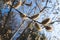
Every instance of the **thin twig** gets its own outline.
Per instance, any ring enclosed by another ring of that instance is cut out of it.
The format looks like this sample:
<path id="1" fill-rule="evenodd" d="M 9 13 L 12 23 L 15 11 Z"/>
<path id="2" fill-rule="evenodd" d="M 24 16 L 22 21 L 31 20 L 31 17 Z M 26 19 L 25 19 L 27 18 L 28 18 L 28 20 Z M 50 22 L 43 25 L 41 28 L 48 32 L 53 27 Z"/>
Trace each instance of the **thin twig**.
<path id="1" fill-rule="evenodd" d="M 41 11 L 39 7 L 39 6 L 36 2 L 35 0 L 35 2 L 38 7 L 40 11 L 39 13 L 40 13 L 45 9 L 47 8 L 51 8 L 52 7 L 47 7 L 47 4 L 48 0 L 46 2 L 46 4 L 43 8 Z M 36 9 L 36 6 L 32 9 L 31 10 L 28 14 L 30 14 L 35 7 Z"/>
<path id="2" fill-rule="evenodd" d="M 23 35 L 25 31 L 29 26 L 32 22 L 33 21 L 31 21 L 24 30 L 21 34 L 19 38 L 20 39 L 22 35 Z M 17 39 L 18 39 L 18 38 L 17 37 Z"/>
<path id="3" fill-rule="evenodd" d="M 46 2 L 46 3 L 45 7 L 39 12 L 41 12 L 46 8 L 48 0 Z M 15 9 L 15 10 L 21 14 L 23 14 L 12 6 L 10 5 L 8 6 L 10 6 Z M 34 22 L 38 22 L 40 25 L 41 23 L 32 19 L 34 21 Z M 27 17 L 30 19 L 31 19 L 30 17 L 26 16 Z"/>
<path id="4" fill-rule="evenodd" d="M 37 21 L 30 18 L 32 17 L 26 16 L 28 18 L 35 22 L 40 23 L 38 24 L 43 24 Z M 22 13 L 13 7 L 11 8 L 14 8 L 18 13 L 22 14 Z M 51 24 L 55 22 L 57 22 L 59 21 L 55 21 L 50 23 Z M 10 4 L 9 6 L 11 6 Z"/>
<path id="5" fill-rule="evenodd" d="M 40 25 L 41 23 L 35 20 L 31 19 L 31 17 L 27 16 L 25 16 L 35 22 L 38 22 Z M 22 14 L 24 13 L 22 13 L 13 7 L 11 8 L 14 8 L 18 13 Z M 11 6 L 10 4 L 9 6 Z"/>
<path id="6" fill-rule="evenodd" d="M 60 20 L 56 20 L 56 21 L 51 22 L 48 24 L 54 24 L 56 22 L 60 22 Z"/>
<path id="7" fill-rule="evenodd" d="M 45 7 L 39 12 L 41 13 L 46 7 L 47 9 L 47 6 L 48 0 L 46 2 L 46 3 Z"/>
<path id="8" fill-rule="evenodd" d="M 19 33 L 20 28 L 19 28 L 13 36 L 12 36 L 10 40 L 12 40 L 16 35 L 18 31 Z M 25 21 L 24 19 L 19 27 L 21 27 L 21 26 L 24 22 Z"/>

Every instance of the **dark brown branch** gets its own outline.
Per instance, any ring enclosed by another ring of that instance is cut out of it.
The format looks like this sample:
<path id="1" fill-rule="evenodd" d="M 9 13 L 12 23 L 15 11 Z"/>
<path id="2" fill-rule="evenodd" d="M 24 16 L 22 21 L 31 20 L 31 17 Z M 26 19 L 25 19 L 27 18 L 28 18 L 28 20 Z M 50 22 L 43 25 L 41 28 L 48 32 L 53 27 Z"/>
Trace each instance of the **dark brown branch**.
<path id="1" fill-rule="evenodd" d="M 31 17 L 27 16 L 25 17 L 27 17 L 33 21 L 38 23 L 41 24 L 43 24 L 35 20 L 31 19 Z M 22 14 L 22 13 L 13 7 L 11 8 L 14 8 L 18 13 Z M 51 24 L 55 23 L 53 22 L 49 23 Z M 10 4 L 9 6 L 11 6 Z M 55 20 L 55 22 L 56 22 L 56 21 Z"/>
<path id="2" fill-rule="evenodd" d="M 41 24 L 41 23 L 35 20 L 31 19 L 31 17 L 27 16 L 25 17 L 27 17 L 33 21 L 38 23 Z M 24 13 L 22 13 L 10 5 L 8 5 L 15 9 L 18 13 L 22 14 Z"/>
<path id="3" fill-rule="evenodd" d="M 60 20 L 55 20 L 57 21 L 54 21 L 48 24 L 54 24 L 56 22 L 60 22 Z"/>
<path id="4" fill-rule="evenodd" d="M 5 20 L 4 26 L 5 28 L 5 24 L 6 24 L 8 19 L 10 15 L 10 13 L 12 9 L 12 8 L 11 6 L 7 16 Z M 14 0 L 12 4 L 13 7 L 15 1 L 15 0 Z"/>
<path id="5" fill-rule="evenodd" d="M 32 1 L 30 4 L 26 4 L 24 5 L 31 6 L 32 5 Z"/>

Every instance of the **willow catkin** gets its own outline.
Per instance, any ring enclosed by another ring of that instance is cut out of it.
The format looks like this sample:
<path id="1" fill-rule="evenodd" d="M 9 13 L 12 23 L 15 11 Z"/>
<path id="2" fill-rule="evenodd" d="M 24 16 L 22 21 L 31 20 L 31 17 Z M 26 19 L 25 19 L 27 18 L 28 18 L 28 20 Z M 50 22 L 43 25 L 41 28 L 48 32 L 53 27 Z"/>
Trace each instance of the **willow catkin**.
<path id="1" fill-rule="evenodd" d="M 37 22 L 36 24 L 35 22 L 35 26 L 38 31 L 41 31 L 42 29 Z"/>
<path id="2" fill-rule="evenodd" d="M 32 28 L 34 24 L 32 23 L 31 24 L 30 22 L 29 27 L 32 31 Z"/>
<path id="3" fill-rule="evenodd" d="M 34 20 L 38 19 L 39 15 L 40 14 L 36 14 L 30 17 L 30 18 Z"/>
<path id="4" fill-rule="evenodd" d="M 25 0 L 21 2 L 23 3 L 21 5 L 25 4 Z"/>
<path id="5" fill-rule="evenodd" d="M 45 29 L 48 31 L 52 31 L 53 29 L 53 28 L 49 26 L 45 26 Z"/>
<path id="6" fill-rule="evenodd" d="M 4 0 L 4 3 L 11 1 L 9 0 Z"/>
<path id="7" fill-rule="evenodd" d="M 34 39 L 36 40 L 40 40 L 40 36 L 38 36 Z"/>
<path id="8" fill-rule="evenodd" d="M 19 7 L 20 2 L 19 2 L 14 5 L 13 6 L 15 9 L 18 5 Z"/>
<path id="9" fill-rule="evenodd" d="M 18 2 L 12 7 L 17 8 L 22 5 L 22 2 L 20 1 Z"/>
<path id="10" fill-rule="evenodd" d="M 27 19 L 26 14 L 20 13 L 20 16 L 24 19 L 26 19 L 26 17 Z"/>
<path id="11" fill-rule="evenodd" d="M 11 0 L 4 0 L 4 3 L 7 4 L 11 5 L 12 4 Z"/>
<path id="12" fill-rule="evenodd" d="M 12 33 L 10 29 L 8 29 L 7 33 Z"/>
<path id="13" fill-rule="evenodd" d="M 50 23 L 51 22 L 50 18 L 48 18 L 44 19 L 41 23 L 41 24 L 45 25 Z"/>

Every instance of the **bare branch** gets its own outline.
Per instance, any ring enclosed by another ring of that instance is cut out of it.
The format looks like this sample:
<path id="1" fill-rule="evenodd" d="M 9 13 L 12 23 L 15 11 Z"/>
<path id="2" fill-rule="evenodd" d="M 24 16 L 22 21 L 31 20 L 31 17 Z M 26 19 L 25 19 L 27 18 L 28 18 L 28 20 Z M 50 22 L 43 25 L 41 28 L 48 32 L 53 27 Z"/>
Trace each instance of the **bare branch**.
<path id="1" fill-rule="evenodd" d="M 14 38 L 19 31 L 21 29 L 19 28 L 13 36 L 12 36 L 10 40 L 14 39 Z M 24 19 L 20 26 L 21 28 L 21 26 L 24 22 L 25 21 Z"/>
<path id="2" fill-rule="evenodd" d="M 4 26 L 5 28 L 5 24 L 6 24 L 8 19 L 10 15 L 10 13 L 12 9 L 12 7 L 10 7 L 10 11 L 9 11 L 5 21 Z M 14 0 L 12 4 L 13 7 L 15 1 L 15 0 Z"/>

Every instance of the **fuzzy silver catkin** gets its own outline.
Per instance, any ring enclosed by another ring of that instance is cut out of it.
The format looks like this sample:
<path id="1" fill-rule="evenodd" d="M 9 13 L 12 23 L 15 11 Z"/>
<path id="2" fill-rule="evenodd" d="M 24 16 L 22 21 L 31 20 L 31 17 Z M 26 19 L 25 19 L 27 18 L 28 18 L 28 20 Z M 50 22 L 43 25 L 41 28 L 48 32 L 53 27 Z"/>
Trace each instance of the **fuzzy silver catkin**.
<path id="1" fill-rule="evenodd" d="M 52 31 L 53 29 L 53 27 L 49 26 L 44 26 L 47 31 Z"/>
<path id="2" fill-rule="evenodd" d="M 50 18 L 48 18 L 44 19 L 41 23 L 41 24 L 46 25 L 50 23 L 51 22 Z"/>
<path id="3" fill-rule="evenodd" d="M 8 4 L 11 5 L 14 0 L 4 0 L 4 4 Z M 11 3 L 11 1 L 12 1 L 12 2 Z"/>
<path id="4" fill-rule="evenodd" d="M 40 14 L 36 14 L 30 17 L 30 18 L 34 20 L 38 19 L 39 15 Z"/>
<path id="5" fill-rule="evenodd" d="M 27 17 L 26 16 L 26 14 L 20 13 L 20 16 L 23 18 Z"/>
<path id="6" fill-rule="evenodd" d="M 41 31 L 42 29 L 37 22 L 36 24 L 35 22 L 35 26 L 38 31 Z"/>
<path id="7" fill-rule="evenodd" d="M 20 1 L 13 6 L 15 8 L 16 8 L 20 7 L 23 3 L 24 2 Z"/>
<path id="8" fill-rule="evenodd" d="M 4 0 L 5 3 L 11 1 L 9 0 Z"/>

